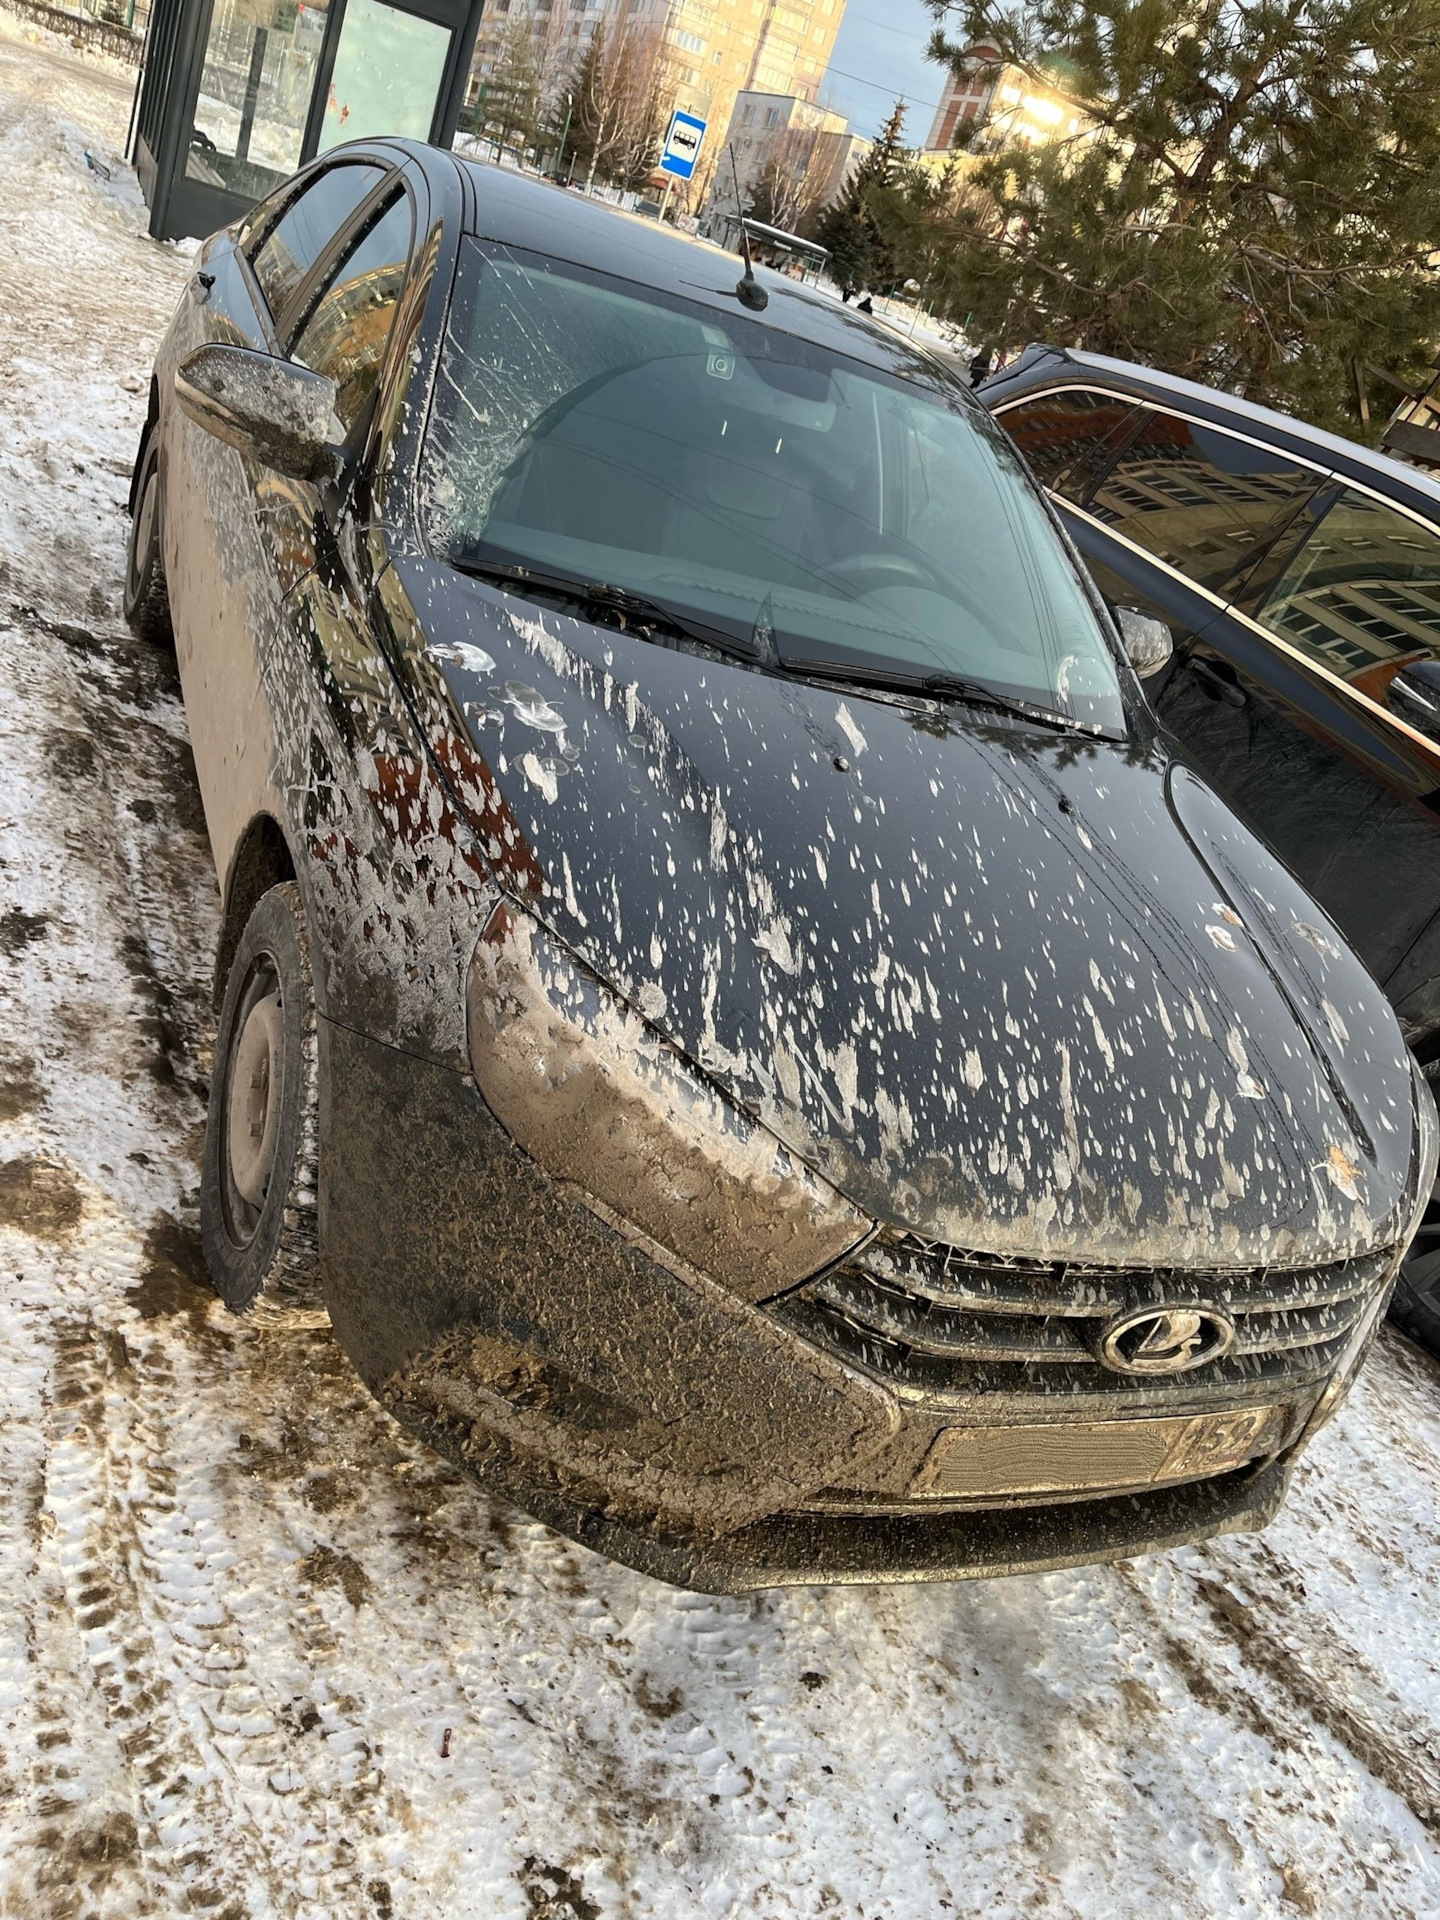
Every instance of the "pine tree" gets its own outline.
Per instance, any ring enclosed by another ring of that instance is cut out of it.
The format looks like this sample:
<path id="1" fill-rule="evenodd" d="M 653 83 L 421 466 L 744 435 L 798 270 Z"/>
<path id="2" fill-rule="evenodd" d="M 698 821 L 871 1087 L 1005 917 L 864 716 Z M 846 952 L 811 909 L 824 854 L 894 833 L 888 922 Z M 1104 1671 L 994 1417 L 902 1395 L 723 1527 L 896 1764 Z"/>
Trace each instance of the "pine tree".
<path id="1" fill-rule="evenodd" d="M 1357 356 L 1411 377 L 1421 372 L 1440 335 L 1440 112 L 1440 0 L 1088 0 L 1036 0 L 1022 15 L 993 0 L 926 0 L 939 23 L 931 53 L 963 71 L 966 45 L 989 40 L 1004 61 L 1041 80 L 1063 61 L 1064 88 L 1088 117 L 1075 137 L 971 157 L 959 212 L 923 216 L 944 226 L 942 275 L 951 312 L 974 311 L 976 330 L 1006 349 L 1043 339 L 1130 357 L 1293 410 L 1318 423 L 1357 433 L 1349 368 Z"/>
<path id="2" fill-rule="evenodd" d="M 839 198 L 817 223 L 816 239 L 831 251 L 830 272 L 843 283 L 880 290 L 890 288 L 900 276 L 887 230 L 883 232 L 875 217 L 874 204 L 876 195 L 892 188 L 900 176 L 903 160 L 902 132 L 906 113 L 905 101 L 898 99 L 877 140 L 856 166 Z"/>

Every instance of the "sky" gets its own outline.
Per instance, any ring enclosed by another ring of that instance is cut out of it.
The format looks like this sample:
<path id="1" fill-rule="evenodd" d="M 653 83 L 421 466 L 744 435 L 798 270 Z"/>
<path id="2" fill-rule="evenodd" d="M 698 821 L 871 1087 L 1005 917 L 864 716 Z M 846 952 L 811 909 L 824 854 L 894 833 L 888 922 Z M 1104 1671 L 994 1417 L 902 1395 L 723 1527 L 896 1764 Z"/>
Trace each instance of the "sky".
<path id="1" fill-rule="evenodd" d="M 904 130 L 907 145 L 922 145 L 927 138 L 943 82 L 943 71 L 925 58 L 925 49 L 936 21 L 922 0 L 848 0 L 822 96 L 826 104 L 847 115 L 856 132 L 873 138 L 900 94 L 911 104 Z"/>

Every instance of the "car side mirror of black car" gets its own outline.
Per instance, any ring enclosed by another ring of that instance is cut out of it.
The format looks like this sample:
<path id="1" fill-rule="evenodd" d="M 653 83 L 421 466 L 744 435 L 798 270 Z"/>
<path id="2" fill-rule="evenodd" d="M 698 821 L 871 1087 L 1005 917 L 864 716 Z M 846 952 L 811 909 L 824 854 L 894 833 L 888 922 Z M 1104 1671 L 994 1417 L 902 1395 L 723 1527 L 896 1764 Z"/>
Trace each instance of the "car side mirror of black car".
<path id="1" fill-rule="evenodd" d="M 1386 704 L 1396 716 L 1430 737 L 1440 739 L 1440 660 L 1424 658 L 1407 663 L 1392 677 L 1386 690 Z"/>
<path id="2" fill-rule="evenodd" d="M 1173 636 L 1167 624 L 1154 616 L 1132 607 L 1119 606 L 1114 609 L 1114 616 L 1127 655 L 1138 676 L 1143 679 L 1154 675 L 1170 661 L 1174 650 Z"/>
<path id="3" fill-rule="evenodd" d="M 243 347 L 211 343 L 190 354 L 174 374 L 176 400 L 187 416 L 252 460 L 289 477 L 311 481 L 333 478 L 339 468 L 341 428 L 335 414 L 335 382 L 298 364 Z"/>

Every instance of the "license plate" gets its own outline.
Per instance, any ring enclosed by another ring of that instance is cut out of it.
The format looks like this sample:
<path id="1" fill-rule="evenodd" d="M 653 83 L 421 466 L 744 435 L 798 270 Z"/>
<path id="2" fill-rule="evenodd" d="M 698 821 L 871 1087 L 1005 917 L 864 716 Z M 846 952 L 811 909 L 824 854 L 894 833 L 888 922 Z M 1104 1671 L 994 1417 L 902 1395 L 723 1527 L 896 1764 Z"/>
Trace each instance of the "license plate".
<path id="1" fill-rule="evenodd" d="M 1022 1495 L 1143 1487 L 1222 1473 L 1281 1448 L 1292 1410 L 1289 1405 L 1272 1405 L 1225 1412 L 1184 1416 L 947 1429 L 936 1441 L 913 1486 L 913 1494 L 958 1497 Z"/>

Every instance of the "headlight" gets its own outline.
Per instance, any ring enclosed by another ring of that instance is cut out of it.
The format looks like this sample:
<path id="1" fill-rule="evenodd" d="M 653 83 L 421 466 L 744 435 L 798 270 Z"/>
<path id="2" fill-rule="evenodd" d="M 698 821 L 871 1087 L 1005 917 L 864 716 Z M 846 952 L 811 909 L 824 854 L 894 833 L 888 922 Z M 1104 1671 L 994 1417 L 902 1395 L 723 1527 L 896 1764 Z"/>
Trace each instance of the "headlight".
<path id="1" fill-rule="evenodd" d="M 653 1241 L 750 1300 L 762 1299 L 801 1282 L 859 1244 L 873 1222 L 702 1079 L 637 1013 L 575 964 L 533 920 L 502 903 L 480 937 L 467 981 L 468 1044 L 475 1080 L 492 1111 L 515 1140 L 552 1176 L 574 1183 Z"/>

